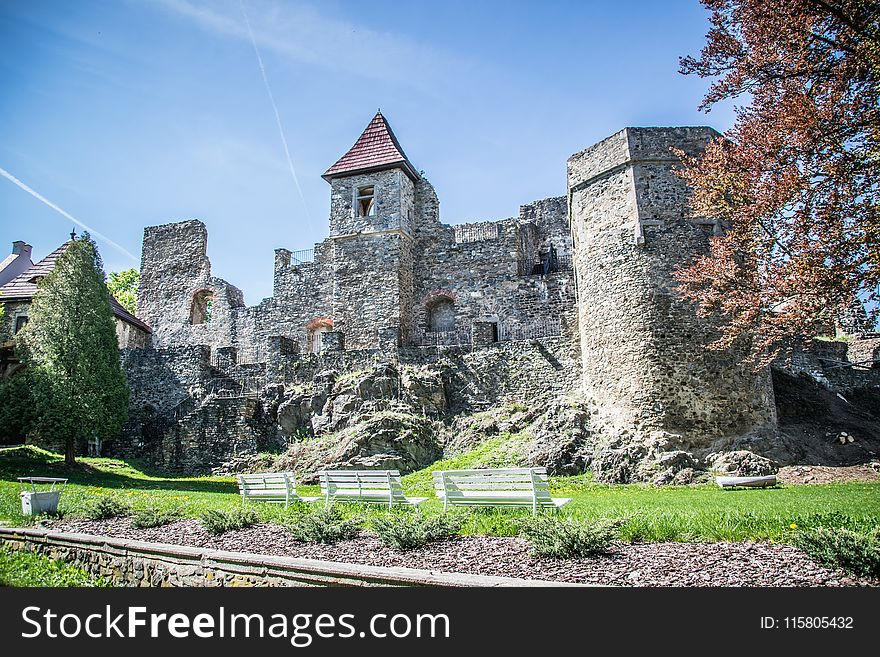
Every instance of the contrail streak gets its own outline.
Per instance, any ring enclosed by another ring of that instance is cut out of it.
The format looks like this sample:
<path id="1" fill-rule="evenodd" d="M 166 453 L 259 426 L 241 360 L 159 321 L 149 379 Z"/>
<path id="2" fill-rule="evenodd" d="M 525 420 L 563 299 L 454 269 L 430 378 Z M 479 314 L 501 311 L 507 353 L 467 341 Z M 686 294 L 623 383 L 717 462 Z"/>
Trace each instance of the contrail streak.
<path id="1" fill-rule="evenodd" d="M 6 170 L 0 167 L 0 175 L 1 175 L 26 192 L 91 234 L 105 243 L 121 252 L 137 263 L 137 257 L 123 247 L 74 217 L 64 210 L 41 195 Z"/>
<path id="2" fill-rule="evenodd" d="M 307 220 L 311 221 L 307 204 L 297 176 L 283 128 L 279 113 L 267 76 L 265 69 L 251 26 L 245 7 L 244 0 L 240 0 L 240 4 L 252 45 L 257 58 L 263 82 L 273 109 L 277 125 L 291 174 L 296 187 L 303 204 Z"/>

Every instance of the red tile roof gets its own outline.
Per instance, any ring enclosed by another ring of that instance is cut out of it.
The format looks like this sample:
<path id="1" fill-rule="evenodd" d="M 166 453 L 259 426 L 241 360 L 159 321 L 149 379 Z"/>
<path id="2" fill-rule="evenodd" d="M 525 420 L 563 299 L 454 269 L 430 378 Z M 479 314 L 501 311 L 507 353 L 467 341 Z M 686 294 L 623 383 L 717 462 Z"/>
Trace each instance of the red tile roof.
<path id="1" fill-rule="evenodd" d="M 398 167 L 404 170 L 411 179 L 416 180 L 420 177 L 406 156 L 390 126 L 381 112 L 377 112 L 350 150 L 325 172 L 322 177 L 329 182 L 332 178 Z"/>
<path id="2" fill-rule="evenodd" d="M 57 260 L 67 249 L 72 241 L 68 241 L 59 247 L 37 263 L 32 266 L 0 288 L 0 302 L 19 301 L 30 301 L 36 292 L 38 279 L 49 274 L 54 270 Z M 135 326 L 148 333 L 152 332 L 147 324 L 130 313 L 111 295 L 110 300 L 111 308 L 115 316 L 124 321 Z"/>

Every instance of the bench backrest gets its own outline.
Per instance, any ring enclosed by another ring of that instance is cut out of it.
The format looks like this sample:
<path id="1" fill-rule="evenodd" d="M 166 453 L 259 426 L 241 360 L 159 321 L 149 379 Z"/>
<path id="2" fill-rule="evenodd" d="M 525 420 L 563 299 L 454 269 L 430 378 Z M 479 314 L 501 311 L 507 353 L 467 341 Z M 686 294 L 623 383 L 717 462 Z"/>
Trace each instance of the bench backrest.
<path id="1" fill-rule="evenodd" d="M 333 498 L 355 500 L 402 502 L 405 498 L 400 480 L 400 474 L 398 470 L 327 470 L 319 473 L 322 497 L 329 500 Z"/>
<path id="2" fill-rule="evenodd" d="M 237 477 L 240 492 L 242 496 L 255 495 L 269 495 L 275 493 L 284 496 L 289 492 L 291 496 L 295 495 L 295 478 L 293 473 L 285 472 L 277 473 L 239 474 Z"/>
<path id="3" fill-rule="evenodd" d="M 434 471 L 433 476 L 437 496 L 445 499 L 448 504 L 482 502 L 488 505 L 515 505 L 554 506 L 549 493 L 546 467 L 514 468 Z"/>

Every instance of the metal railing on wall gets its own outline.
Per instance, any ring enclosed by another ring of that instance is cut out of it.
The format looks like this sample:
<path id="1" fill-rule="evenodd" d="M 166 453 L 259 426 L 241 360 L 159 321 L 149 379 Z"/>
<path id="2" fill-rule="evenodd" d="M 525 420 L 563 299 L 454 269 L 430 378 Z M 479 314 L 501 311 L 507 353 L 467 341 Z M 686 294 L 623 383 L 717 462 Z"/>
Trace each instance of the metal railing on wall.
<path id="1" fill-rule="evenodd" d="M 261 347 L 249 347 L 247 348 L 240 348 L 236 349 L 235 365 L 243 365 L 264 363 L 266 359 L 265 349 Z M 210 365 L 215 368 L 220 368 L 223 360 L 217 348 L 212 348 L 210 358 Z"/>
<path id="2" fill-rule="evenodd" d="M 556 256 L 556 259 L 551 261 L 550 273 L 564 273 L 573 271 L 573 260 L 571 254 L 565 254 Z M 519 263 L 519 276 L 541 275 L 543 272 L 543 267 L 538 259 L 533 261 L 523 261 Z"/>
<path id="3" fill-rule="evenodd" d="M 499 323 L 498 328 L 498 340 L 503 341 L 526 340 L 548 337 L 558 336 L 562 334 L 562 325 L 560 317 L 556 317 L 529 321 L 531 322 L 513 324 L 503 323 Z"/>
<path id="4" fill-rule="evenodd" d="M 307 264 L 314 261 L 314 249 L 305 249 L 291 252 L 291 264 L 294 265 Z"/>
<path id="5" fill-rule="evenodd" d="M 417 329 L 412 332 L 410 338 L 410 343 L 416 346 L 443 346 L 464 345 L 471 344 L 472 338 L 470 328 L 447 331 L 426 331 L 421 329 Z"/>
<path id="6" fill-rule="evenodd" d="M 485 223 L 481 224 L 470 224 L 454 225 L 455 243 L 464 243 L 498 239 L 499 235 L 499 225 L 496 223 Z"/>

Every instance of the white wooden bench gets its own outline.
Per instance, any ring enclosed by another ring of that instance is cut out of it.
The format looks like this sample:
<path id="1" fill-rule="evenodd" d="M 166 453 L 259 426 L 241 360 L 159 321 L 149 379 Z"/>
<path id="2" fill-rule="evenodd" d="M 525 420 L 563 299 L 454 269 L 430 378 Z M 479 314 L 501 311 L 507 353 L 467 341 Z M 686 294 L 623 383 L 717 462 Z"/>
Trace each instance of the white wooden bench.
<path id="1" fill-rule="evenodd" d="M 321 492 L 327 506 L 334 501 L 344 501 L 387 504 L 389 507 L 397 504 L 418 505 L 427 499 L 422 497 L 416 498 L 408 498 L 404 495 L 400 479 L 400 473 L 396 470 L 327 470 L 319 472 Z"/>
<path id="2" fill-rule="evenodd" d="M 776 475 L 768 475 L 766 476 L 746 476 L 742 477 L 732 476 L 717 476 L 715 480 L 718 486 L 722 488 L 743 487 L 769 487 L 776 486 L 777 480 Z"/>
<path id="3" fill-rule="evenodd" d="M 241 474 L 237 475 L 239 490 L 243 504 L 248 500 L 264 501 L 274 503 L 282 503 L 286 506 L 295 501 L 312 502 L 321 498 L 315 497 L 301 497 L 297 494 L 294 474 L 289 472 L 273 473 Z"/>
<path id="4" fill-rule="evenodd" d="M 530 507 L 535 515 L 538 509 L 549 508 L 557 509 L 570 502 L 572 498 L 550 498 L 546 468 L 508 468 L 506 469 L 486 469 L 434 471 L 433 476 L 436 494 L 443 502 L 445 510 L 454 505 L 485 506 L 521 506 Z"/>

